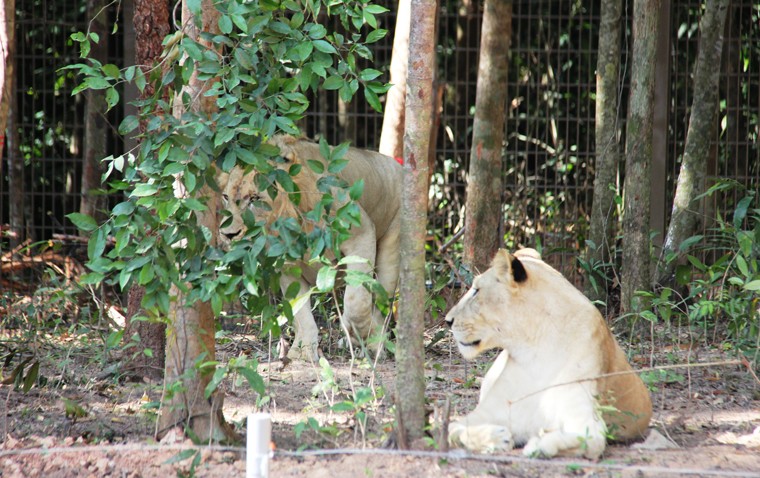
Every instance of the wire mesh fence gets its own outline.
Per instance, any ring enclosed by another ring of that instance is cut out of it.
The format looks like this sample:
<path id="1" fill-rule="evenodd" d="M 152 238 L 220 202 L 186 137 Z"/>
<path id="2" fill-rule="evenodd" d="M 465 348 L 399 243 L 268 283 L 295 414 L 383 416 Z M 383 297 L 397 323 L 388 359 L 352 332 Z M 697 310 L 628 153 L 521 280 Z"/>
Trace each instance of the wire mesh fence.
<path id="1" fill-rule="evenodd" d="M 541 246 L 549 262 L 578 280 L 575 258 L 585 246 L 594 176 L 594 114 L 595 74 L 600 2 L 580 2 L 572 0 L 530 1 L 514 1 L 504 160 L 504 190 L 498 199 L 503 205 L 503 229 L 499 232 L 506 247 Z M 57 234 L 75 235 L 78 231 L 64 216 L 79 209 L 83 155 L 84 111 L 83 98 L 69 95 L 77 80 L 59 71 L 60 67 L 77 61 L 78 51 L 69 34 L 87 28 L 87 5 L 83 0 L 25 0 L 17 2 L 17 83 L 12 127 L 16 139 L 6 142 L 0 181 L 0 254 L 10 260 L 15 246 L 50 240 Z M 439 107 L 436 125 L 435 169 L 431 183 L 429 225 L 432 251 L 464 226 L 464 204 L 475 100 L 482 5 L 478 2 L 452 0 L 440 2 L 437 45 Z M 754 1 L 738 0 L 731 4 L 724 40 L 719 123 L 711 153 L 710 178 L 731 178 L 755 191 L 760 183 L 760 152 L 758 142 L 760 107 L 760 11 Z M 668 26 L 662 33 L 665 54 L 659 55 L 668 81 L 663 83 L 658 107 L 664 112 L 666 141 L 654 158 L 652 227 L 661 236 L 669 215 L 692 101 L 691 78 L 699 45 L 698 24 L 703 3 L 693 0 L 682 2 L 663 1 Z M 335 92 L 321 91 L 313 95 L 311 109 L 301 125 L 307 137 L 323 136 L 333 145 L 349 139 L 355 146 L 376 149 L 379 141 L 383 117 L 359 100 L 344 105 Z M 377 69 L 385 69 L 390 62 L 395 21 L 394 4 L 381 21 L 390 34 L 372 46 Z M 729 214 L 740 197 L 731 192 L 704 200 L 703 209 L 706 218 Z M 625 2 L 622 70 L 630 71 L 630 21 L 633 2 Z M 122 153 L 122 141 L 114 132 L 121 111 L 117 109 L 102 120 L 109 122 L 108 154 Z M 119 35 L 110 39 L 109 53 L 117 64 L 132 64 L 133 58 L 122 58 L 130 48 Z M 620 87 L 620 132 L 624 132 L 626 76 Z M 114 9 L 110 21 L 118 24 L 118 32 L 130 31 L 130 23 Z M 16 269 L 8 268 L 2 275 L 11 277 Z"/>

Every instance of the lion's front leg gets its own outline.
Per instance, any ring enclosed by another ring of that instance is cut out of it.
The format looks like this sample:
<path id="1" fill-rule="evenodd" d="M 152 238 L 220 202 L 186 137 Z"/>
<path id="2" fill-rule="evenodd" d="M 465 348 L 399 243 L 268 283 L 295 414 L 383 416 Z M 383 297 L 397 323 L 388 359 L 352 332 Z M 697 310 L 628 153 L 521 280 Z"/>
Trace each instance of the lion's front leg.
<path id="1" fill-rule="evenodd" d="M 482 453 L 490 453 L 511 450 L 514 446 L 513 436 L 510 430 L 504 426 L 492 424 L 485 424 L 466 418 L 465 419 L 451 423 L 449 427 L 449 443 L 454 446 L 461 446 L 471 451 Z"/>
<path id="2" fill-rule="evenodd" d="M 374 307 L 373 296 L 367 289 L 360 285 L 347 285 L 344 297 L 343 310 L 341 316 L 342 324 L 349 333 L 349 339 L 356 339 L 369 345 L 372 351 L 382 347 L 382 339 L 379 335 L 382 331 L 384 321 L 378 310 Z M 362 210 L 361 219 L 361 226 L 352 228 L 350 237 L 341 246 L 341 251 L 344 256 L 354 256 L 362 258 L 367 262 L 358 262 L 347 265 L 347 269 L 363 273 L 375 277 L 375 263 L 377 252 L 377 242 L 374 225 L 368 215 Z M 351 342 L 356 344 L 355 340 Z"/>
<path id="3" fill-rule="evenodd" d="M 319 331 L 311 311 L 311 301 L 307 300 L 300 308 L 294 311 L 293 323 L 295 334 L 290 350 L 288 352 L 288 358 L 292 360 L 319 361 L 319 355 L 318 345 L 319 337 Z M 300 287 L 299 296 L 308 293 L 309 286 L 303 280 L 299 280 Z M 284 291 L 293 280 L 293 278 L 281 277 L 281 287 Z"/>

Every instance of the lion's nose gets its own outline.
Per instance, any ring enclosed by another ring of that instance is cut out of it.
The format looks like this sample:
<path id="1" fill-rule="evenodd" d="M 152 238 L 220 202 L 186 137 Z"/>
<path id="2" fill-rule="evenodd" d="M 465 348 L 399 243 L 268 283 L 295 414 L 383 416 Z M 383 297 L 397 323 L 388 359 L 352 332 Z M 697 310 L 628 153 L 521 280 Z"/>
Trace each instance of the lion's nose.
<path id="1" fill-rule="evenodd" d="M 232 242 L 235 238 L 239 236 L 240 232 L 239 229 L 238 231 L 226 232 L 222 232 L 222 235 L 228 240 L 226 241 Z"/>

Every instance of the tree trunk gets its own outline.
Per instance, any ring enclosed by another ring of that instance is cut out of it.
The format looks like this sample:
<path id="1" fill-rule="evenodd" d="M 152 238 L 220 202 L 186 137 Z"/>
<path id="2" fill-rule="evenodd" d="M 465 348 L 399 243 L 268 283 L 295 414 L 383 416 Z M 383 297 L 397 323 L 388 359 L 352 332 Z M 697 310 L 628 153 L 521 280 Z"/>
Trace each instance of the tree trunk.
<path id="1" fill-rule="evenodd" d="M 103 116 L 106 111 L 105 90 L 88 89 L 86 92 L 85 109 L 84 151 L 81 189 L 82 195 L 80 201 L 80 213 L 88 215 L 99 221 L 102 219 L 105 202 L 105 196 L 96 192 L 100 188 L 102 172 L 100 162 L 106 155 L 106 147 L 107 123 Z M 97 60 L 103 64 L 107 63 L 108 44 L 109 38 L 107 27 L 107 12 L 105 8 L 106 0 L 87 0 L 87 16 L 90 20 L 90 31 L 99 35 L 99 43 L 93 43 L 90 53 L 90 58 Z M 80 231 L 81 235 L 86 235 L 85 231 Z"/>
<path id="2" fill-rule="evenodd" d="M 407 81 L 407 73 L 409 53 L 410 1 L 400 1 L 397 13 L 396 24 L 390 70 L 390 82 L 393 86 L 387 93 L 379 148 L 379 152 L 395 158 L 403 158 L 404 154 L 405 105 Z M 428 161 L 428 188 L 435 168 L 437 136 L 440 125 L 444 86 L 435 84 L 436 93 L 433 102 L 433 118 L 431 122 Z M 437 39 L 437 28 L 435 34 Z"/>
<path id="3" fill-rule="evenodd" d="M 5 0 L 2 8 L 0 8 L 0 175 L 2 175 L 3 153 L 10 109 L 11 99 L 14 95 L 15 71 L 15 0 Z"/>
<path id="4" fill-rule="evenodd" d="M 705 191 L 705 179 L 710 151 L 710 145 L 715 136 L 715 122 L 717 117 L 720 70 L 716 65 L 720 65 L 726 16 L 730 0 L 707 0 L 705 10 L 700 23 L 700 44 L 694 77 L 694 92 L 691 113 L 670 221 L 660 260 L 660 266 L 656 280 L 660 282 L 671 282 L 671 276 L 676 262 L 670 256 L 679 253 L 679 247 L 682 242 L 697 232 L 699 216 L 696 210 L 695 198 Z"/>
<path id="5" fill-rule="evenodd" d="M 0 88 L 0 173 L 2 173 L 2 158 L 3 144 L 5 144 L 8 158 L 8 164 L 9 198 L 23 198 L 25 190 L 24 169 L 23 160 L 20 156 L 18 146 L 18 129 L 16 123 L 16 115 L 18 103 L 15 88 L 16 37 L 15 12 L 15 0 L 5 0 L 0 12 Z M 11 249 L 25 240 L 23 202 L 19 200 L 9 202 L 10 242 Z"/>
<path id="6" fill-rule="evenodd" d="M 634 0 L 633 15 L 633 39 L 631 81 L 626 136 L 626 159 L 625 168 L 623 232 L 624 236 L 621 278 L 621 308 L 623 312 L 641 310 L 643 306 L 640 299 L 634 296 L 635 292 L 641 290 L 649 290 L 651 285 L 649 224 L 650 216 L 650 167 L 652 151 L 652 128 L 654 88 L 655 56 L 657 41 L 656 29 L 660 6 L 660 0 Z"/>
<path id="7" fill-rule="evenodd" d="M 618 122 L 621 43 L 620 38 L 622 19 L 622 0 L 604 0 L 601 4 L 601 13 L 596 74 L 595 148 L 596 154 L 594 185 L 587 260 L 591 264 L 609 263 L 615 234 L 615 217 L 616 205 L 614 199 L 616 181 L 620 159 L 620 149 L 618 139 Z M 586 294 L 593 300 L 606 300 L 608 285 L 602 282 L 603 278 L 595 276 L 586 282 Z"/>
<path id="8" fill-rule="evenodd" d="M 210 442 L 232 441 L 237 439 L 234 429 L 225 422 L 222 410 L 223 395 L 216 390 L 207 401 L 203 393 L 214 372 L 215 366 L 206 367 L 201 371 L 196 366 L 200 362 L 215 360 L 215 319 L 209 302 L 198 302 L 186 307 L 184 297 L 177 287 L 173 285 L 170 295 L 172 299 L 170 310 L 164 383 L 165 394 L 159 419 L 159 436 L 173 427 L 181 424 L 190 429 L 200 442 Z M 201 26 L 197 27 L 192 14 L 184 0 L 182 6 L 182 22 L 188 37 L 207 49 L 213 48 L 212 44 L 200 36 L 200 32 L 218 33 L 219 13 L 212 0 L 203 0 Z M 178 92 L 179 96 L 186 92 L 194 101 L 192 108 L 209 116 L 214 114 L 216 97 L 204 95 L 214 81 L 199 81 L 195 70 L 183 92 Z M 205 185 L 198 195 L 208 197 L 207 209 L 197 214 L 198 225 L 208 228 L 214 244 L 218 234 L 217 210 L 219 205 L 218 195 Z M 184 112 L 182 103 L 178 97 L 174 105 L 174 115 L 179 119 Z M 181 197 L 187 194 L 178 180 L 174 193 Z M 175 388 L 173 393 L 165 393 L 169 388 Z M 182 387 L 174 387 L 179 383 Z"/>
<path id="9" fill-rule="evenodd" d="M 132 339 L 136 334 L 139 338 L 139 343 L 136 349 L 127 349 L 128 353 L 125 357 L 125 368 L 134 377 L 140 378 L 147 377 L 159 381 L 163 376 L 165 365 L 166 325 L 161 322 L 135 321 L 131 319 L 142 312 L 140 305 L 145 292 L 143 287 L 135 285 L 128 291 L 128 301 L 127 326 L 123 335 L 125 344 L 132 343 Z M 141 67 L 146 76 L 155 63 L 158 62 L 163 49 L 162 43 L 169 31 L 169 4 L 164 0 L 135 0 L 133 20 L 136 40 L 135 49 L 135 63 Z M 149 81 L 141 97 L 146 98 L 154 95 L 153 86 Z M 153 354 L 147 355 L 143 352 L 149 348 Z M 140 128 L 144 132 L 144 123 Z"/>
<path id="10" fill-rule="evenodd" d="M 408 79 L 406 100 L 404 150 L 405 154 L 402 199 L 402 216 L 400 236 L 400 277 L 396 357 L 397 366 L 396 401 L 400 417 L 399 430 L 401 446 L 410 444 L 422 436 L 425 421 L 424 402 L 424 348 L 423 344 L 425 291 L 425 244 L 428 190 L 428 157 L 433 103 L 435 98 L 433 83 L 436 6 L 436 0 L 411 0 L 411 17 L 416 20 L 411 23 L 409 47 Z"/>
<path id="11" fill-rule="evenodd" d="M 387 92 L 379 149 L 380 153 L 396 158 L 403 157 L 405 113 L 405 103 L 409 49 L 410 11 L 411 5 L 410 1 L 400 0 L 398 7 L 390 68 L 390 83 L 394 86 Z"/>
<path id="12" fill-rule="evenodd" d="M 504 139 L 507 102 L 507 89 L 509 54 L 511 40 L 512 0 L 486 0 L 482 26 L 473 135 L 467 186 L 466 209 L 466 227 L 464 237 L 463 259 L 473 272 L 481 272 L 486 270 L 502 241 L 502 150 Z"/>

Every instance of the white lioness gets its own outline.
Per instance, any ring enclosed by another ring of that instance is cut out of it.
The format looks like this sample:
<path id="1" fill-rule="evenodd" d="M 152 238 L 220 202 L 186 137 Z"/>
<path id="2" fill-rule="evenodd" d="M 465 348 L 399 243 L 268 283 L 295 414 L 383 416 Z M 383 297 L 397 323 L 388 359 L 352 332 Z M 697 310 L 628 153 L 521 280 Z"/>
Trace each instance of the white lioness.
<path id="1" fill-rule="evenodd" d="M 393 159 L 379 153 L 352 148 L 343 157 L 349 162 L 337 175 L 351 185 L 363 178 L 364 184 L 363 194 L 358 201 L 361 217 L 361 225 L 351 227 L 349 238 L 340 245 L 343 256 L 356 256 L 366 259 L 367 263 L 352 264 L 348 267 L 374 274 L 379 282 L 390 295 L 395 291 L 399 273 L 399 216 L 402 175 L 402 167 Z M 220 174 L 218 180 L 222 189 L 225 208 L 231 215 L 220 230 L 220 238 L 223 244 L 241 238 L 247 231 L 241 214 L 249 207 L 256 218 L 270 223 L 277 217 L 298 217 L 311 210 L 323 194 L 317 190 L 317 181 L 322 175 L 316 173 L 307 164 L 308 159 L 325 163 L 317 143 L 282 135 L 273 138 L 269 143 L 278 147 L 286 162 L 276 166 L 287 171 L 295 163 L 303 166 L 293 179 L 301 194 L 300 204 L 295 207 L 281 187 L 273 201 L 266 192 L 260 192 L 255 185 L 255 171 L 247 174 L 237 166 L 228 174 Z M 365 340 L 382 330 L 383 318 L 374 306 L 371 294 L 364 287 L 346 286 L 341 321 L 354 338 Z M 319 332 L 309 303 L 294 311 L 295 338 L 288 354 L 289 359 L 317 360 Z M 301 277 L 283 277 L 281 283 L 283 291 L 296 279 L 300 284 L 300 295 L 305 294 L 316 281 L 317 271 L 300 262 Z M 269 207 L 260 207 L 263 201 Z M 334 211 L 341 205 L 334 205 Z"/>
<path id="2" fill-rule="evenodd" d="M 503 349 L 483 380 L 478 404 L 474 411 L 449 427 L 450 442 L 478 452 L 491 452 L 511 449 L 515 445 L 524 444 L 524 454 L 531 456 L 573 455 L 596 459 L 604 452 L 608 433 L 621 440 L 638 438 L 646 431 L 653 410 L 647 388 L 631 368 L 624 353 L 615 340 L 595 306 L 557 271 L 542 261 L 536 250 L 523 249 L 512 255 L 501 249 L 488 270 L 475 279 L 472 287 L 446 317 L 462 355 L 469 360 L 491 348 Z"/>

